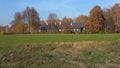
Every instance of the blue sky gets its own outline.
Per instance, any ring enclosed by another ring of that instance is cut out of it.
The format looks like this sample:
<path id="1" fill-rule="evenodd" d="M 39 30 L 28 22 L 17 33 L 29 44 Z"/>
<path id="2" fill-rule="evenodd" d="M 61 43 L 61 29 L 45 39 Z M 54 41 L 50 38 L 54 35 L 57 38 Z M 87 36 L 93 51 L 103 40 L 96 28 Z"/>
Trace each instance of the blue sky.
<path id="1" fill-rule="evenodd" d="M 40 15 L 40 17 L 42 20 L 46 20 L 49 13 L 56 13 L 58 17 L 59 18 L 61 19 L 66 16 L 68 17 L 72 17 L 73 19 L 78 16 L 83 14 L 88 15 L 89 15 L 89 11 L 96 5 L 102 6 L 101 7 L 102 9 L 107 8 L 112 6 L 116 3 L 120 3 L 120 0 L 10 0 L 12 1 L 8 0 L 0 0 L 0 25 L 8 25 L 6 24 L 10 25 L 10 23 L 13 19 L 14 17 L 14 13 L 18 11 L 22 12 L 23 11 L 24 11 L 27 6 L 33 7 L 37 10 Z"/>

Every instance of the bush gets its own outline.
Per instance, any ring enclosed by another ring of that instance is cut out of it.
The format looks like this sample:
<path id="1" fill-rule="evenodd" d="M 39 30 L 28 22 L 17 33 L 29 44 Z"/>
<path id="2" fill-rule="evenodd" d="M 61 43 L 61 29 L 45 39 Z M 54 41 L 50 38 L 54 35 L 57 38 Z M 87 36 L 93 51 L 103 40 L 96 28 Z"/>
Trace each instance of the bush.
<path id="1" fill-rule="evenodd" d="M 85 28 L 82 32 L 84 34 L 88 34 L 88 32 Z"/>
<path id="2" fill-rule="evenodd" d="M 104 30 L 100 30 L 95 33 L 99 34 L 105 34 L 105 30 L 103 29 Z"/>
<path id="3" fill-rule="evenodd" d="M 3 32 L 0 32 L 0 35 L 3 35 Z"/>

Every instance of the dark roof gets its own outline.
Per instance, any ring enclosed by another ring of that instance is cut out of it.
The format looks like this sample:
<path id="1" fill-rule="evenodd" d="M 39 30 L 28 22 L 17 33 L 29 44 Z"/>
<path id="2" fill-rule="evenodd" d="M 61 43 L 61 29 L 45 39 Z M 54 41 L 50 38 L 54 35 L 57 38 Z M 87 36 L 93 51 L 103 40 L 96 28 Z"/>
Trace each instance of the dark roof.
<path id="1" fill-rule="evenodd" d="M 75 29 L 84 27 L 84 24 L 82 23 L 74 23 L 71 25 L 72 26 L 70 27 Z"/>
<path id="2" fill-rule="evenodd" d="M 40 24 L 39 28 L 42 29 L 40 28 L 47 27 L 47 25 L 45 24 Z"/>
<path id="3" fill-rule="evenodd" d="M 76 29 L 79 28 L 77 29 L 84 27 L 84 24 L 82 23 L 72 23 L 74 24 L 70 25 L 72 29 Z M 40 27 L 39 28 L 47 27 L 49 25 L 44 24 L 40 24 Z M 64 26 L 64 24 L 56 24 L 56 27 L 60 28 Z"/>

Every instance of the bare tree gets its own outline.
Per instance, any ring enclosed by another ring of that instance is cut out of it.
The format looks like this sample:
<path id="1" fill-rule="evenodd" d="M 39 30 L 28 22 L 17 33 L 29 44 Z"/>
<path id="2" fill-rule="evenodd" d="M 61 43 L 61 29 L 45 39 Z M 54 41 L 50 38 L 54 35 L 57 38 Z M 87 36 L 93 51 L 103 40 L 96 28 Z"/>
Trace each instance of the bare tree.
<path id="1" fill-rule="evenodd" d="M 40 20 L 38 12 L 33 8 L 27 7 L 25 11 L 23 13 L 24 22 L 27 24 L 28 24 L 28 31 L 32 33 L 33 32 L 38 32 L 39 28 L 39 24 Z"/>
<path id="2" fill-rule="evenodd" d="M 50 13 L 48 16 L 47 20 L 48 24 L 48 31 L 51 32 L 56 32 L 56 25 L 57 15 L 54 13 Z"/>

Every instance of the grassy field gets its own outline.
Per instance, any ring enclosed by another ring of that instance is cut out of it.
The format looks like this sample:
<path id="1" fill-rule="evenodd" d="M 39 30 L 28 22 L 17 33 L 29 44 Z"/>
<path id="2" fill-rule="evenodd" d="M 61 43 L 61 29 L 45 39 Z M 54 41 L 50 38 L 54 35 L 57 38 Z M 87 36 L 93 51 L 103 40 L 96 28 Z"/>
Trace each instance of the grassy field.
<path id="1" fill-rule="evenodd" d="M 81 42 L 73 42 L 75 43 L 68 42 L 54 43 L 50 43 L 32 44 L 27 44 L 7 46 L 0 46 L 0 68 L 120 68 L 120 42 L 116 42 L 102 41 L 83 41 Z"/>
<path id="2" fill-rule="evenodd" d="M 29 35 L 25 34 L 27 35 L 1 35 L 0 38 L 0 68 L 120 68 L 120 34 L 37 34 Z"/>
<path id="3" fill-rule="evenodd" d="M 34 34 L 32 35 L 28 34 L 30 35 L 24 34 L 26 35 L 1 35 L 0 38 L 0 45 L 5 45 L 14 44 L 18 44 L 33 43 L 39 43 L 54 42 L 72 42 L 87 41 L 120 41 L 120 34 Z"/>

